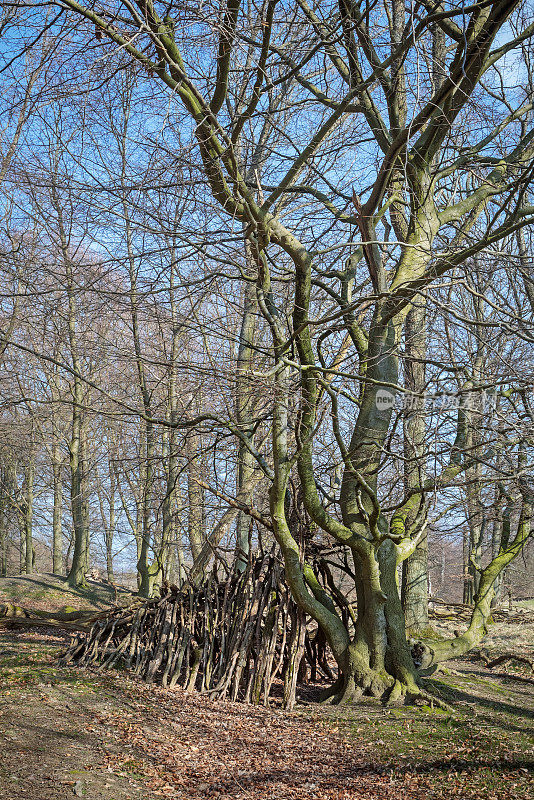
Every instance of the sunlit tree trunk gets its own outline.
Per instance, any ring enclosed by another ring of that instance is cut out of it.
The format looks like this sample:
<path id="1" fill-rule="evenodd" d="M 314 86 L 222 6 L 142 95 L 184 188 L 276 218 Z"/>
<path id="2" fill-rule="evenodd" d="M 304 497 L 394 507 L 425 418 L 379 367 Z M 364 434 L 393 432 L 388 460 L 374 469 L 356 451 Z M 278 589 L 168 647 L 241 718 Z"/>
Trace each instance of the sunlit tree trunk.
<path id="1" fill-rule="evenodd" d="M 2 463 L 0 466 L 0 577 L 5 577 L 7 574 L 7 536 L 8 510 L 10 502 L 8 491 L 8 472 Z"/>
<path id="2" fill-rule="evenodd" d="M 24 501 L 24 513 L 23 517 L 25 545 L 25 573 L 30 575 L 33 571 L 34 554 L 33 537 L 33 518 L 34 496 L 34 484 L 35 468 L 33 440 L 30 445 L 29 460 L 25 472 Z"/>
<path id="3" fill-rule="evenodd" d="M 185 573 L 182 541 L 178 534 L 178 526 L 176 520 L 177 497 L 179 492 L 179 468 L 177 427 L 179 403 L 177 365 L 180 352 L 181 331 L 175 292 L 175 271 L 178 261 L 177 252 L 172 241 L 170 249 L 171 263 L 169 281 L 169 297 L 172 331 L 167 397 L 167 416 L 170 426 L 165 436 L 167 451 L 165 462 L 166 476 L 166 490 L 162 508 L 163 523 L 160 561 L 167 574 L 171 574 L 178 585 L 182 584 L 185 579 Z"/>
<path id="4" fill-rule="evenodd" d="M 62 470 L 62 459 L 60 442 L 55 419 L 53 417 L 52 446 L 53 497 L 53 509 L 52 532 L 53 537 L 52 548 L 52 569 L 53 573 L 59 575 L 63 574 L 63 554 L 62 531 L 62 495 L 63 491 Z"/>
<path id="5" fill-rule="evenodd" d="M 108 479 L 109 483 L 108 508 L 107 519 L 101 492 L 100 496 L 101 516 L 104 526 L 106 561 L 106 570 L 108 583 L 114 584 L 113 553 L 113 543 L 116 526 L 116 503 L 117 481 L 117 475 L 113 455 L 108 461 Z"/>
<path id="6" fill-rule="evenodd" d="M 250 373 L 254 352 L 253 348 L 257 313 L 254 287 L 249 284 L 245 288 L 243 309 L 239 337 L 239 342 L 236 375 L 236 421 L 248 442 L 253 445 L 254 435 L 252 426 L 254 418 L 253 400 L 250 389 Z M 238 445 L 237 493 L 241 492 L 244 486 L 250 483 L 255 469 L 255 463 L 254 456 L 244 442 L 240 439 Z M 237 531 L 237 546 L 238 570 L 245 570 L 249 552 L 249 516 L 240 511 L 237 517 L 236 527 Z"/>
<path id="7" fill-rule="evenodd" d="M 56 215 L 58 234 L 66 283 L 68 340 L 73 373 L 72 396 L 72 424 L 69 445 L 70 487 L 71 505 L 74 535 L 72 563 L 67 579 L 70 586 L 84 586 L 87 568 L 88 535 L 85 502 L 85 471 L 83 437 L 83 418 L 84 390 L 78 341 L 77 321 L 76 286 L 74 266 L 69 249 L 69 239 L 64 221 L 62 203 L 57 184 L 58 166 L 56 161 L 52 176 L 51 199 Z M 56 152 L 54 156 L 57 160 L 60 155 Z"/>
<path id="8" fill-rule="evenodd" d="M 185 454 L 187 461 L 187 484 L 188 506 L 188 536 L 193 562 L 197 559 L 201 552 L 205 537 L 204 490 L 198 481 L 202 479 L 201 458 L 201 436 L 193 431 L 188 431 L 185 436 Z"/>
<path id="9" fill-rule="evenodd" d="M 425 459 L 425 397 L 426 319 L 426 300 L 419 297 L 407 316 L 404 335 L 405 343 L 405 384 L 409 394 L 405 396 L 404 435 L 405 477 L 405 489 L 407 493 L 416 488 L 423 486 L 426 478 Z M 411 635 L 428 627 L 428 538 L 426 533 L 420 540 L 412 554 L 402 563 L 402 602 L 406 619 L 406 629 Z M 406 521 L 409 526 L 414 523 L 418 508 L 412 508 Z"/>
<path id="10" fill-rule="evenodd" d="M 426 379 L 425 360 L 427 356 L 427 300 L 425 294 L 417 296 L 406 318 L 404 333 L 405 347 L 405 388 L 412 393 L 406 396 L 408 407 L 404 422 L 405 487 L 407 492 L 424 485 L 426 477 L 425 454 L 425 399 Z M 424 533 L 412 554 L 402 563 L 402 603 L 406 620 L 406 630 L 412 635 L 428 627 L 428 535 Z M 446 74 L 445 60 L 446 50 L 445 34 L 437 24 L 431 27 L 432 39 L 432 82 L 434 91 L 440 90 Z M 402 25 L 404 21 L 404 5 L 401 0 L 394 0 L 394 15 L 396 23 L 394 41 L 399 44 L 402 36 Z M 418 511 L 412 507 L 407 518 L 408 527 L 414 523 L 413 515 Z"/>

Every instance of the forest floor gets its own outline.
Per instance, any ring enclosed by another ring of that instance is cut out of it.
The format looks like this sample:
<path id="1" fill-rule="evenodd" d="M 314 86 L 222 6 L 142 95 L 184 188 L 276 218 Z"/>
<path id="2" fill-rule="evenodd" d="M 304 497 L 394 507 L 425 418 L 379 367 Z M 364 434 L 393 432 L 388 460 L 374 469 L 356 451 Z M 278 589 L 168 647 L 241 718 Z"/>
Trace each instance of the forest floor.
<path id="1" fill-rule="evenodd" d="M 376 701 L 367 700 L 353 707 L 331 708 L 303 702 L 292 712 L 247 706 L 143 684 L 119 671 L 100 672 L 58 667 L 57 656 L 68 642 L 68 637 L 48 629 L 0 630 L 0 800 L 66 800 L 75 796 L 99 800 L 205 800 L 298 800 L 407 800 L 457 798 L 461 800 L 525 800 L 533 794 L 534 738 L 534 686 L 529 668 L 512 668 L 514 674 L 488 670 L 476 656 L 447 664 L 452 670 L 433 679 L 432 687 L 456 707 L 455 716 L 425 707 L 384 708 Z M 521 651 L 526 652 L 533 624 L 521 625 Z M 498 654 L 502 644 L 495 625 L 492 655 Z M 510 631 L 503 639 L 509 647 Z"/>
<path id="2" fill-rule="evenodd" d="M 30 575 L 23 575 L 4 578 L 0 578 L 0 604 L 8 603 L 39 611 L 52 612 L 86 611 L 101 610 L 115 603 L 125 604 L 131 601 L 133 594 L 128 590 L 119 586 L 115 587 L 108 583 L 88 580 L 86 587 L 73 589 L 66 582 L 66 578 L 48 573 L 37 573 Z"/>

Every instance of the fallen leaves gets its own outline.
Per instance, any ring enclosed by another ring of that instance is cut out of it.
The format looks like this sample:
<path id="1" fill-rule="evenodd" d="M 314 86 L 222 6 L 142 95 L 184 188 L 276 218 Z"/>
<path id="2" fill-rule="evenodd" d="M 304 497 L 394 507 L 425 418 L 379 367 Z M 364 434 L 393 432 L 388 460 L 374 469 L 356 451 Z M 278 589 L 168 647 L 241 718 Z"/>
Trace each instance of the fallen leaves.
<path id="1" fill-rule="evenodd" d="M 494 728 L 480 726 L 488 724 L 487 708 L 471 695 L 479 714 L 470 716 L 467 727 L 417 709 L 387 711 L 371 703 L 335 712 L 316 706 L 300 707 L 293 713 L 223 701 L 213 701 L 198 694 L 149 686 L 118 672 L 56 671 L 57 690 L 50 685 L 48 673 L 39 677 L 29 687 L 21 679 L 18 698 L 39 701 L 50 690 L 59 712 L 63 711 L 65 720 L 105 745 L 95 755 L 103 778 L 143 786 L 142 799 L 165 798 L 173 800 L 371 800 L 518 800 L 529 797 L 529 771 L 514 748 L 494 739 Z M 50 657 L 36 650 L 35 640 L 25 635 L 12 653 L 24 653 L 18 669 L 49 669 Z M 72 764 L 77 758 L 89 775 L 91 768 L 86 752 L 81 756 L 70 738 L 61 753 Z M 109 800 L 129 796 L 109 787 Z M 78 676 L 83 677 L 85 690 L 81 697 L 77 692 Z M 518 683 L 527 704 L 529 687 Z M 41 714 L 54 714 L 52 702 Z M 481 695 L 487 695 L 486 683 L 479 685 Z M 57 797 L 41 791 L 40 798 Z M 42 774 L 49 775 L 49 766 L 43 766 Z M 73 792 L 76 781 L 70 783 L 68 793 Z M 507 724 L 521 721 L 507 717 Z M 392 751 L 392 737 L 398 749 Z"/>

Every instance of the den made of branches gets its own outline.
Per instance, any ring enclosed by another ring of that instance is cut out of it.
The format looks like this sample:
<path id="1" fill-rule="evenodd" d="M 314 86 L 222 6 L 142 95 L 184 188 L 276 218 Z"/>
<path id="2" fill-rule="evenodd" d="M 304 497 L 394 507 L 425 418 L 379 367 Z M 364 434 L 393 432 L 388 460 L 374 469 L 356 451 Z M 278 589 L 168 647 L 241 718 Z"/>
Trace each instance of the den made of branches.
<path id="1" fill-rule="evenodd" d="M 286 708 L 292 708 L 296 700 L 297 681 L 311 671 L 311 679 L 316 680 L 319 672 L 331 681 L 335 679 L 327 660 L 327 642 L 320 629 L 307 627 L 305 616 L 291 598 L 279 555 L 274 552 L 250 558 L 245 571 L 239 572 L 236 564 L 222 580 L 213 569 L 200 586 L 164 586 L 160 597 L 126 609 L 117 609 L 95 623 L 89 632 L 77 635 L 62 659 L 62 663 L 100 669 L 116 667 L 128 669 L 148 682 L 156 682 L 166 687 L 179 686 L 189 691 L 195 689 L 212 697 L 268 704 L 270 698 L 277 696 Z"/>
<path id="2" fill-rule="evenodd" d="M 230 568 L 220 556 L 211 571 L 199 579 L 192 569 L 188 582 L 180 587 L 163 583 L 160 597 L 126 609 L 117 609 L 96 620 L 89 633 L 78 635 L 62 658 L 62 663 L 101 669 L 115 667 L 128 669 L 149 683 L 157 682 L 166 687 L 180 686 L 188 691 L 197 690 L 214 698 L 266 704 L 276 697 L 289 710 L 297 701 L 297 684 L 322 678 L 327 681 L 318 697 L 324 702 L 343 703 L 356 701 L 363 693 L 393 703 L 426 701 L 449 710 L 450 706 L 425 689 L 424 678 L 439 663 L 467 651 L 484 635 L 492 601 L 495 575 L 512 556 L 504 551 L 482 571 L 476 600 L 466 630 L 449 641 L 406 637 L 397 582 L 388 570 L 388 549 L 381 553 L 380 616 L 376 613 L 377 604 L 365 589 L 359 565 L 350 548 L 326 547 L 305 509 L 303 491 L 292 484 L 293 491 L 286 496 L 286 512 L 292 537 L 298 544 L 298 561 L 310 590 L 347 636 L 346 648 L 339 653 L 339 640 L 326 625 L 321 625 L 295 600 L 286 560 L 277 544 L 269 551 L 248 555 L 246 562 L 239 551 Z M 519 547 L 524 536 L 525 524 L 520 522 L 510 547 Z"/>

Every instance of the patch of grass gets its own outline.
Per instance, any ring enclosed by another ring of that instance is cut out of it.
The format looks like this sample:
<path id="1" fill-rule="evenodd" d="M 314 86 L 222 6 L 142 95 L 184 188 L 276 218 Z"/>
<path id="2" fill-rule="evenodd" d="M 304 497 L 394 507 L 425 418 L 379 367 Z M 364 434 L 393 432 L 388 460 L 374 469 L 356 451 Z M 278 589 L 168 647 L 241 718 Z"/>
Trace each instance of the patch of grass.
<path id="1" fill-rule="evenodd" d="M 497 680 L 468 674 L 443 677 L 427 681 L 427 687 L 458 709 L 455 717 L 431 705 L 388 708 L 366 698 L 351 707 L 326 707 L 306 706 L 300 713 L 312 718 L 316 725 L 337 733 L 363 750 L 373 764 L 379 761 L 379 769 L 396 775 L 400 771 L 425 777 L 433 797 L 485 798 L 498 797 L 531 798 L 530 778 L 534 748 L 533 728 L 534 714 L 527 707 L 531 699 L 515 687 L 504 686 Z"/>
<path id="2" fill-rule="evenodd" d="M 115 604 L 128 604 L 134 596 L 132 592 L 122 587 L 114 587 L 105 582 L 87 581 L 86 587 L 74 588 L 68 585 L 65 577 L 55 575 L 48 573 L 42 573 L 4 578 L 0 578 L 0 603 L 9 603 L 44 611 L 59 611 L 71 613 L 83 610 L 99 610 Z"/>

